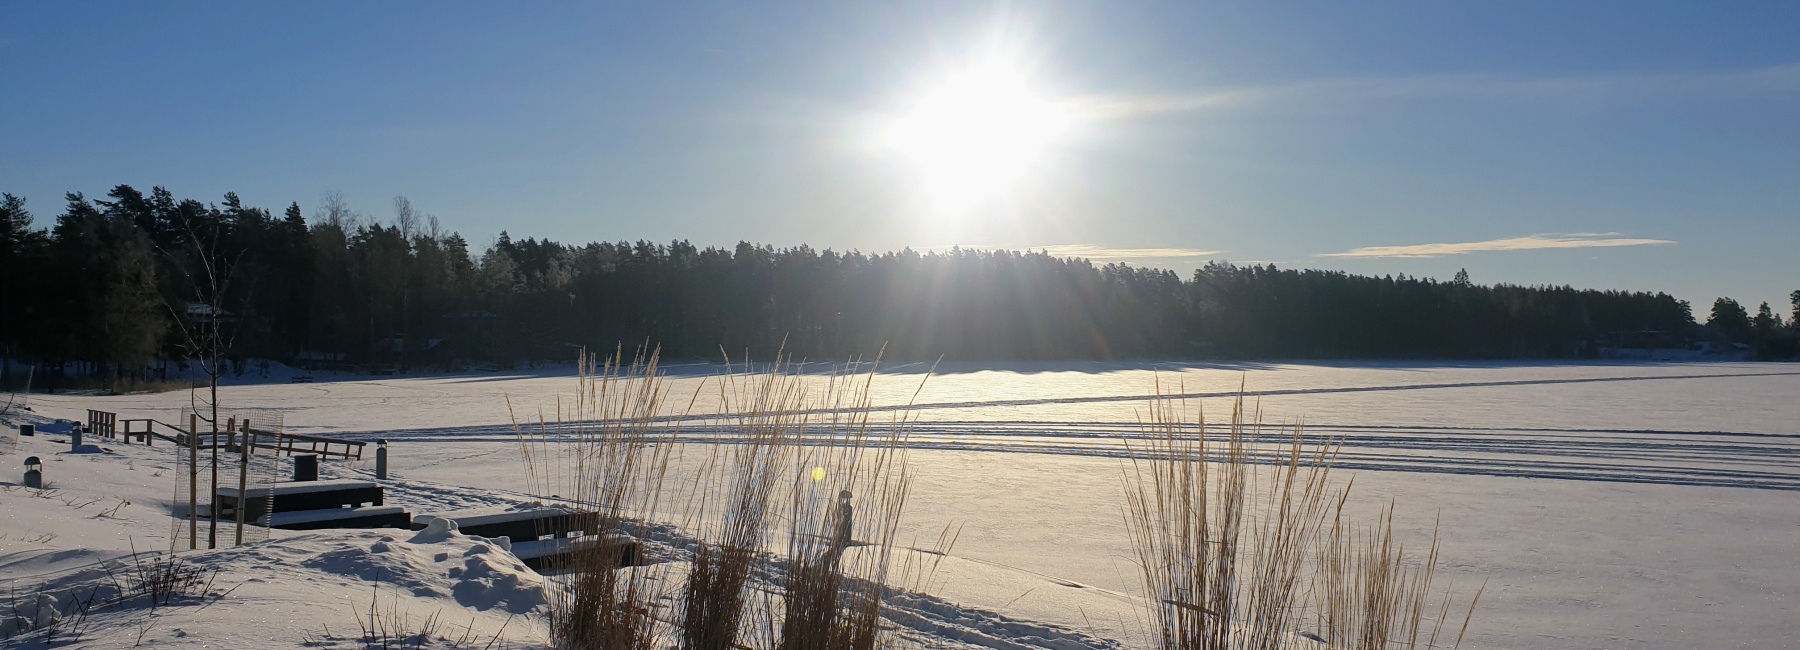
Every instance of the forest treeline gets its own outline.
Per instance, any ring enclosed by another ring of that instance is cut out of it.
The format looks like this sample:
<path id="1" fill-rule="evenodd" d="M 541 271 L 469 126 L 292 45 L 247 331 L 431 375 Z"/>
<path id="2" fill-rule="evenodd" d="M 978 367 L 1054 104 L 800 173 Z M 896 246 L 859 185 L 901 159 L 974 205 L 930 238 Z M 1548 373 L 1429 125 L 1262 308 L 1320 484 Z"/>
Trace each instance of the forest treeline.
<path id="1" fill-rule="evenodd" d="M 1705 325 L 1697 324 L 1688 304 L 1663 293 L 1587 290 L 1561 286 L 1477 285 L 1461 273 L 1453 281 L 1211 263 L 1191 274 L 1008 251 L 893 252 L 877 254 L 739 244 L 735 248 L 697 247 L 685 241 L 568 244 L 504 234 L 482 252 L 397 197 L 392 218 L 378 221 L 350 209 L 340 195 L 327 195 L 309 217 L 294 203 L 279 214 L 245 204 L 233 193 L 211 204 L 120 184 L 98 199 L 71 192 L 51 224 L 40 225 L 23 198 L 7 194 L 0 208 L 0 349 L 8 374 L 25 364 L 103 377 L 143 377 L 188 354 L 183 332 L 197 320 L 214 319 L 229 331 L 227 357 L 386 370 L 571 359 L 577 348 L 659 343 L 667 356 L 717 359 L 722 349 L 766 359 L 781 348 L 801 359 L 869 358 L 884 347 L 889 359 L 1374 358 L 1575 358 L 1595 356 L 1601 347 L 1751 346 L 1765 357 L 1790 357 L 1800 350 L 1800 290 L 1788 323 L 1763 303 L 1754 315 L 1730 298 L 1716 301 Z M 207 293 L 208 266 L 222 279 L 215 313 Z"/>

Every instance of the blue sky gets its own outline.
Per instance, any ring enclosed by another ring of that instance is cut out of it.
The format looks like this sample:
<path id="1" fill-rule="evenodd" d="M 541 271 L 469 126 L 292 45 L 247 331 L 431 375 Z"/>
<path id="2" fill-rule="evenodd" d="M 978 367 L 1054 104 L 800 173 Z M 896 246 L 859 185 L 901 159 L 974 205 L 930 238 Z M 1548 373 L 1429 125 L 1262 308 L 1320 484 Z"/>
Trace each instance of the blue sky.
<path id="1" fill-rule="evenodd" d="M 384 219 L 398 194 L 480 245 L 502 230 L 566 241 L 688 239 L 705 246 L 745 241 L 871 251 L 963 245 L 1050 250 L 1189 270 L 1209 259 L 1447 278 L 1463 267 L 1478 281 L 1669 291 L 1704 308 L 1719 294 L 1785 309 L 1800 277 L 1800 3 L 1085 3 L 549 4 L 390 3 L 245 7 L 229 4 L 10 3 L 0 7 L 0 190 L 26 196 L 47 226 L 71 189 L 98 196 L 119 182 L 213 201 L 228 190 L 276 211 L 295 200 L 310 212 L 324 192 L 339 191 L 370 216 Z M 1033 152 L 1023 170 L 947 208 L 920 162 L 877 144 L 877 132 L 947 80 L 997 59 L 1039 100 L 1081 110 L 1082 122 Z"/>

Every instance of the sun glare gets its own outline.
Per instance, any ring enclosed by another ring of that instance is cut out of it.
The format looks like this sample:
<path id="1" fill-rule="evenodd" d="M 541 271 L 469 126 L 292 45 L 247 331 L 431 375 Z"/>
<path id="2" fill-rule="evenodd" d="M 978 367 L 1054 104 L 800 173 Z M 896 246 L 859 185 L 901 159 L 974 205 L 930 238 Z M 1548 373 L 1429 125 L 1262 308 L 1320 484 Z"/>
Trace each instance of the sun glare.
<path id="1" fill-rule="evenodd" d="M 953 75 L 919 95 L 907 110 L 889 123 L 882 138 L 886 147 L 914 163 L 929 191 L 941 206 L 963 206 L 1013 187 L 1031 169 L 1042 162 L 1048 151 L 1069 127 L 1069 117 L 1057 102 L 1030 89 L 1024 76 L 1000 66 L 991 66 Z"/>

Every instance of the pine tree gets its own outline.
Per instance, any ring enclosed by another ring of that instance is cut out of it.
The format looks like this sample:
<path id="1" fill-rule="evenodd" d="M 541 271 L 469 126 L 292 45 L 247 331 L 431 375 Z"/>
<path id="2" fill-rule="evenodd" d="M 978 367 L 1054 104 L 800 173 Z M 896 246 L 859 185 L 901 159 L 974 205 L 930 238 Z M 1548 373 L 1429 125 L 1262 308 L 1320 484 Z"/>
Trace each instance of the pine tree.
<path id="1" fill-rule="evenodd" d="M 1766 335 L 1781 325 L 1779 318 L 1773 314 L 1770 305 L 1766 302 L 1762 302 L 1755 317 L 1753 317 L 1752 322 L 1755 330 L 1758 335 Z"/>
<path id="2" fill-rule="evenodd" d="M 27 278 L 37 277 L 46 261 L 45 248 L 47 240 L 44 231 L 33 228 L 34 217 L 27 208 L 25 198 L 6 193 L 0 195 L 0 305 L 5 305 L 8 313 L 0 314 L 0 385 L 10 386 L 12 379 L 11 367 L 13 360 L 31 343 L 32 323 L 38 323 L 42 316 L 38 307 L 41 303 L 34 289 L 38 283 L 26 282 Z"/>
<path id="3" fill-rule="evenodd" d="M 1722 297 L 1715 300 L 1707 325 L 1715 330 L 1732 342 L 1747 342 L 1751 330 L 1751 323 L 1747 312 L 1743 306 L 1733 299 L 1726 297 Z"/>
<path id="4" fill-rule="evenodd" d="M 48 307 L 63 337 L 58 348 L 64 358 L 90 360 L 95 374 L 106 374 L 115 384 L 122 372 L 134 372 L 155 358 L 168 321 L 158 292 L 156 255 L 148 237 L 136 224 L 140 206 L 129 187 L 119 186 L 112 202 L 90 202 L 80 193 L 67 194 L 67 208 L 52 231 L 52 251 L 55 258 L 54 293 L 62 298 Z M 104 213 L 96 205 L 108 207 Z"/>

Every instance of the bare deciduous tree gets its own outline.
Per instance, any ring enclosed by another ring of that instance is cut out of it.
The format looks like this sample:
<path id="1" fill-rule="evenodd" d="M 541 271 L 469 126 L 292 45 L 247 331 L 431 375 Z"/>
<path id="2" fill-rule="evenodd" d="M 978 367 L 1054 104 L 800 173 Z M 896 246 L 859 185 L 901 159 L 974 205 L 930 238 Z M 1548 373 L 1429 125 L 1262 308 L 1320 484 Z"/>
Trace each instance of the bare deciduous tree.
<path id="1" fill-rule="evenodd" d="M 218 474 L 217 436 L 220 424 L 218 390 L 225 355 L 235 343 L 236 330 L 225 326 L 230 315 L 225 307 L 242 253 L 222 254 L 218 247 L 221 234 L 218 221 L 198 225 L 190 218 L 182 218 L 183 237 L 177 250 L 161 250 L 172 262 L 171 267 L 181 274 L 193 300 L 182 302 L 179 309 L 174 302 L 164 301 L 181 333 L 183 354 L 193 360 L 207 380 L 205 396 L 201 397 L 200 386 L 190 385 L 190 407 L 211 430 L 212 489 L 216 499 Z M 198 520 L 197 503 L 199 434 L 198 430 L 189 432 L 189 521 L 190 549 L 197 546 Z M 217 539 L 217 509 L 213 507 L 209 529 L 209 548 L 215 548 Z"/>

